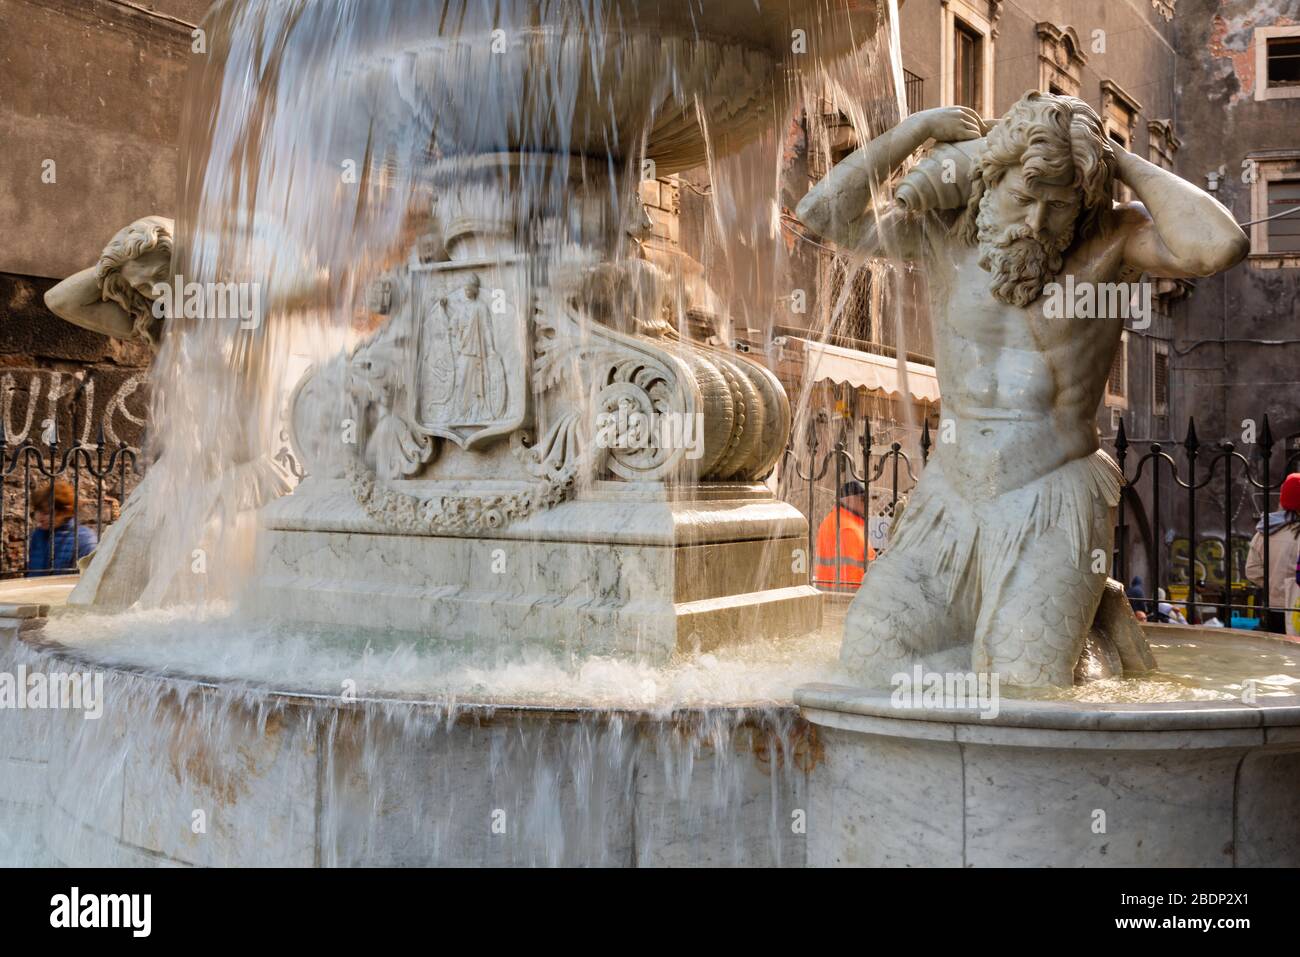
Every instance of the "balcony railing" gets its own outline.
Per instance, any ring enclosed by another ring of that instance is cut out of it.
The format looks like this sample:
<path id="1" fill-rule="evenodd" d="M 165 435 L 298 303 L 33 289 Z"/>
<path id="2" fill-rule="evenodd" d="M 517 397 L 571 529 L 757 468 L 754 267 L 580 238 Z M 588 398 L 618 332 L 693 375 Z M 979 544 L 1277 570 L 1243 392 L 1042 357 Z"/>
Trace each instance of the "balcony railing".
<path id="1" fill-rule="evenodd" d="M 903 69 L 906 103 L 909 114 L 918 112 L 924 108 L 924 79 L 908 70 Z"/>

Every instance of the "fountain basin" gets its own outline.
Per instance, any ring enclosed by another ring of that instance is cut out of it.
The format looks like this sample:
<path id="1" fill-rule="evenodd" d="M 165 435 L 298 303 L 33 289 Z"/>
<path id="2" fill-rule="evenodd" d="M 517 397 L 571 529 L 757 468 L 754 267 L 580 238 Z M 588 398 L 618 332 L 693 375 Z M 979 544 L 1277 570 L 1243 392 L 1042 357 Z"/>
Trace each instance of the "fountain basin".
<path id="1" fill-rule="evenodd" d="M 106 676 L 103 718 L 87 721 L 79 711 L 29 710 L 3 713 L 0 730 L 0 864 L 94 866 L 684 866 L 688 865 L 799 866 L 805 858 L 804 836 L 789 827 L 791 810 L 806 806 L 807 770 L 815 760 L 815 741 L 793 708 L 762 704 L 650 711 L 392 698 L 357 698 L 249 687 L 241 682 L 151 672 L 125 665 L 108 666 L 83 652 L 44 644 L 9 618 L 0 623 L 0 670 L 93 671 Z"/>
<path id="2" fill-rule="evenodd" d="M 641 0 L 602 0 L 578 6 L 507 2 L 490 8 L 453 2 L 444 5 L 438 17 L 398 4 L 384 7 L 388 29 L 378 36 L 360 33 L 345 62 L 329 62 L 322 83 L 338 82 L 342 95 L 375 104 L 379 124 L 419 125 L 440 156 L 466 156 L 515 151 L 599 156 L 622 163 L 633 157 L 652 160 L 662 176 L 704 164 L 711 148 L 737 149 L 773 126 L 784 113 L 787 75 L 815 61 L 843 56 L 874 35 L 881 19 L 876 0 L 689 0 L 675 3 Z"/>
<path id="3" fill-rule="evenodd" d="M 1002 699 L 996 719 L 969 712 L 898 709 L 886 694 L 809 680 L 783 700 L 772 694 L 658 707 L 489 699 L 482 695 L 330 694 L 316 677 L 297 690 L 184 665 L 184 673 L 47 641 L 30 582 L 0 618 L 0 670 L 91 671 L 105 675 L 105 714 L 96 722 L 73 710 L 0 711 L 0 860 L 87 865 L 363 865 L 846 866 L 850 865 L 1265 866 L 1300 864 L 1300 698 L 1274 692 L 1299 675 L 1294 645 L 1280 640 L 1154 627 L 1151 636 L 1159 649 L 1224 640 L 1258 652 L 1263 671 L 1289 670 L 1251 705 L 1229 700 L 1134 703 Z M 828 679 L 834 679 L 834 641 L 814 648 Z"/>
<path id="4" fill-rule="evenodd" d="M 794 693 L 803 717 L 816 727 L 822 758 L 819 777 L 810 789 L 808 866 L 1126 866 L 1243 867 L 1300 865 L 1300 696 L 1260 696 L 1252 703 L 1231 700 L 1119 703 L 1009 699 L 1003 695 L 996 717 L 984 718 L 977 709 L 928 710 L 897 707 L 888 692 L 816 683 Z M 1145 627 L 1152 643 L 1235 641 L 1300 660 L 1300 644 L 1262 637 L 1246 638 L 1217 629 L 1153 625 Z"/>

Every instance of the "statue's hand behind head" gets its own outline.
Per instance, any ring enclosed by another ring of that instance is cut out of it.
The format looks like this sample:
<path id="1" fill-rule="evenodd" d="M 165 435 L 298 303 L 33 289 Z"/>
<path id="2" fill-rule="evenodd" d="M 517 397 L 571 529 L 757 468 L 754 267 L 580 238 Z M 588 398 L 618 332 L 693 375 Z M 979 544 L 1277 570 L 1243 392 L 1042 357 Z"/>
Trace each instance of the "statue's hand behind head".
<path id="1" fill-rule="evenodd" d="M 973 109 L 963 106 L 951 106 L 925 110 L 914 114 L 906 120 L 914 125 L 928 138 L 933 139 L 940 143 L 954 143 L 981 138 L 987 131 L 987 123 Z"/>

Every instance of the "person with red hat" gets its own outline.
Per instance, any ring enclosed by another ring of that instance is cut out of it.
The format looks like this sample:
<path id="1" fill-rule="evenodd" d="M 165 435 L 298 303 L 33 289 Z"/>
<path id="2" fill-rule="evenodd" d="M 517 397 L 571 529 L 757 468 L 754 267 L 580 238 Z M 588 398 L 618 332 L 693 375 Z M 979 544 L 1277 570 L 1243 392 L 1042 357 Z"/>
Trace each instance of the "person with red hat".
<path id="1" fill-rule="evenodd" d="M 1264 536 L 1268 535 L 1269 557 L 1269 593 L 1266 603 L 1273 608 L 1286 611 L 1270 613 L 1265 620 L 1273 619 L 1270 630 L 1281 630 L 1275 615 L 1282 614 L 1286 634 L 1300 637 L 1300 473 L 1291 473 L 1283 482 L 1279 496 L 1280 510 L 1262 517 L 1251 543 L 1245 571 L 1248 580 L 1262 588 L 1264 574 Z"/>

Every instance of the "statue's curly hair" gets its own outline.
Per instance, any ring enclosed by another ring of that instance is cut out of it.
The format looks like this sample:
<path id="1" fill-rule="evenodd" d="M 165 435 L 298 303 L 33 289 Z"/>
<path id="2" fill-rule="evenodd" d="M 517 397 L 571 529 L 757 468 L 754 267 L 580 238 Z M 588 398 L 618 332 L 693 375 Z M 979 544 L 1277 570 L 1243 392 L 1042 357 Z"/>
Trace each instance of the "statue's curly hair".
<path id="1" fill-rule="evenodd" d="M 171 256 L 173 248 L 172 236 L 166 226 L 153 217 L 146 217 L 130 224 L 116 233 L 105 248 L 96 266 L 96 280 L 99 285 L 103 301 L 114 301 L 131 316 L 136 334 L 147 339 L 152 339 L 151 328 L 154 322 L 152 302 L 130 285 L 121 274 L 121 268 L 126 263 L 159 248 Z"/>
<path id="2" fill-rule="evenodd" d="M 1075 235 L 1081 238 L 1093 234 L 1102 214 L 1111 207 L 1111 194 L 1117 163 L 1114 149 L 1105 135 L 1101 119 L 1087 103 L 1075 97 L 1032 91 L 1025 94 L 987 135 L 987 147 L 972 174 L 972 190 L 966 207 L 955 226 L 959 239 L 971 245 L 977 244 L 977 218 L 981 202 L 988 190 L 996 186 L 1009 169 L 1020 164 L 1029 183 L 1040 177 L 1058 178 L 1073 173 L 1073 185 L 1082 192 L 1083 200 Z"/>

